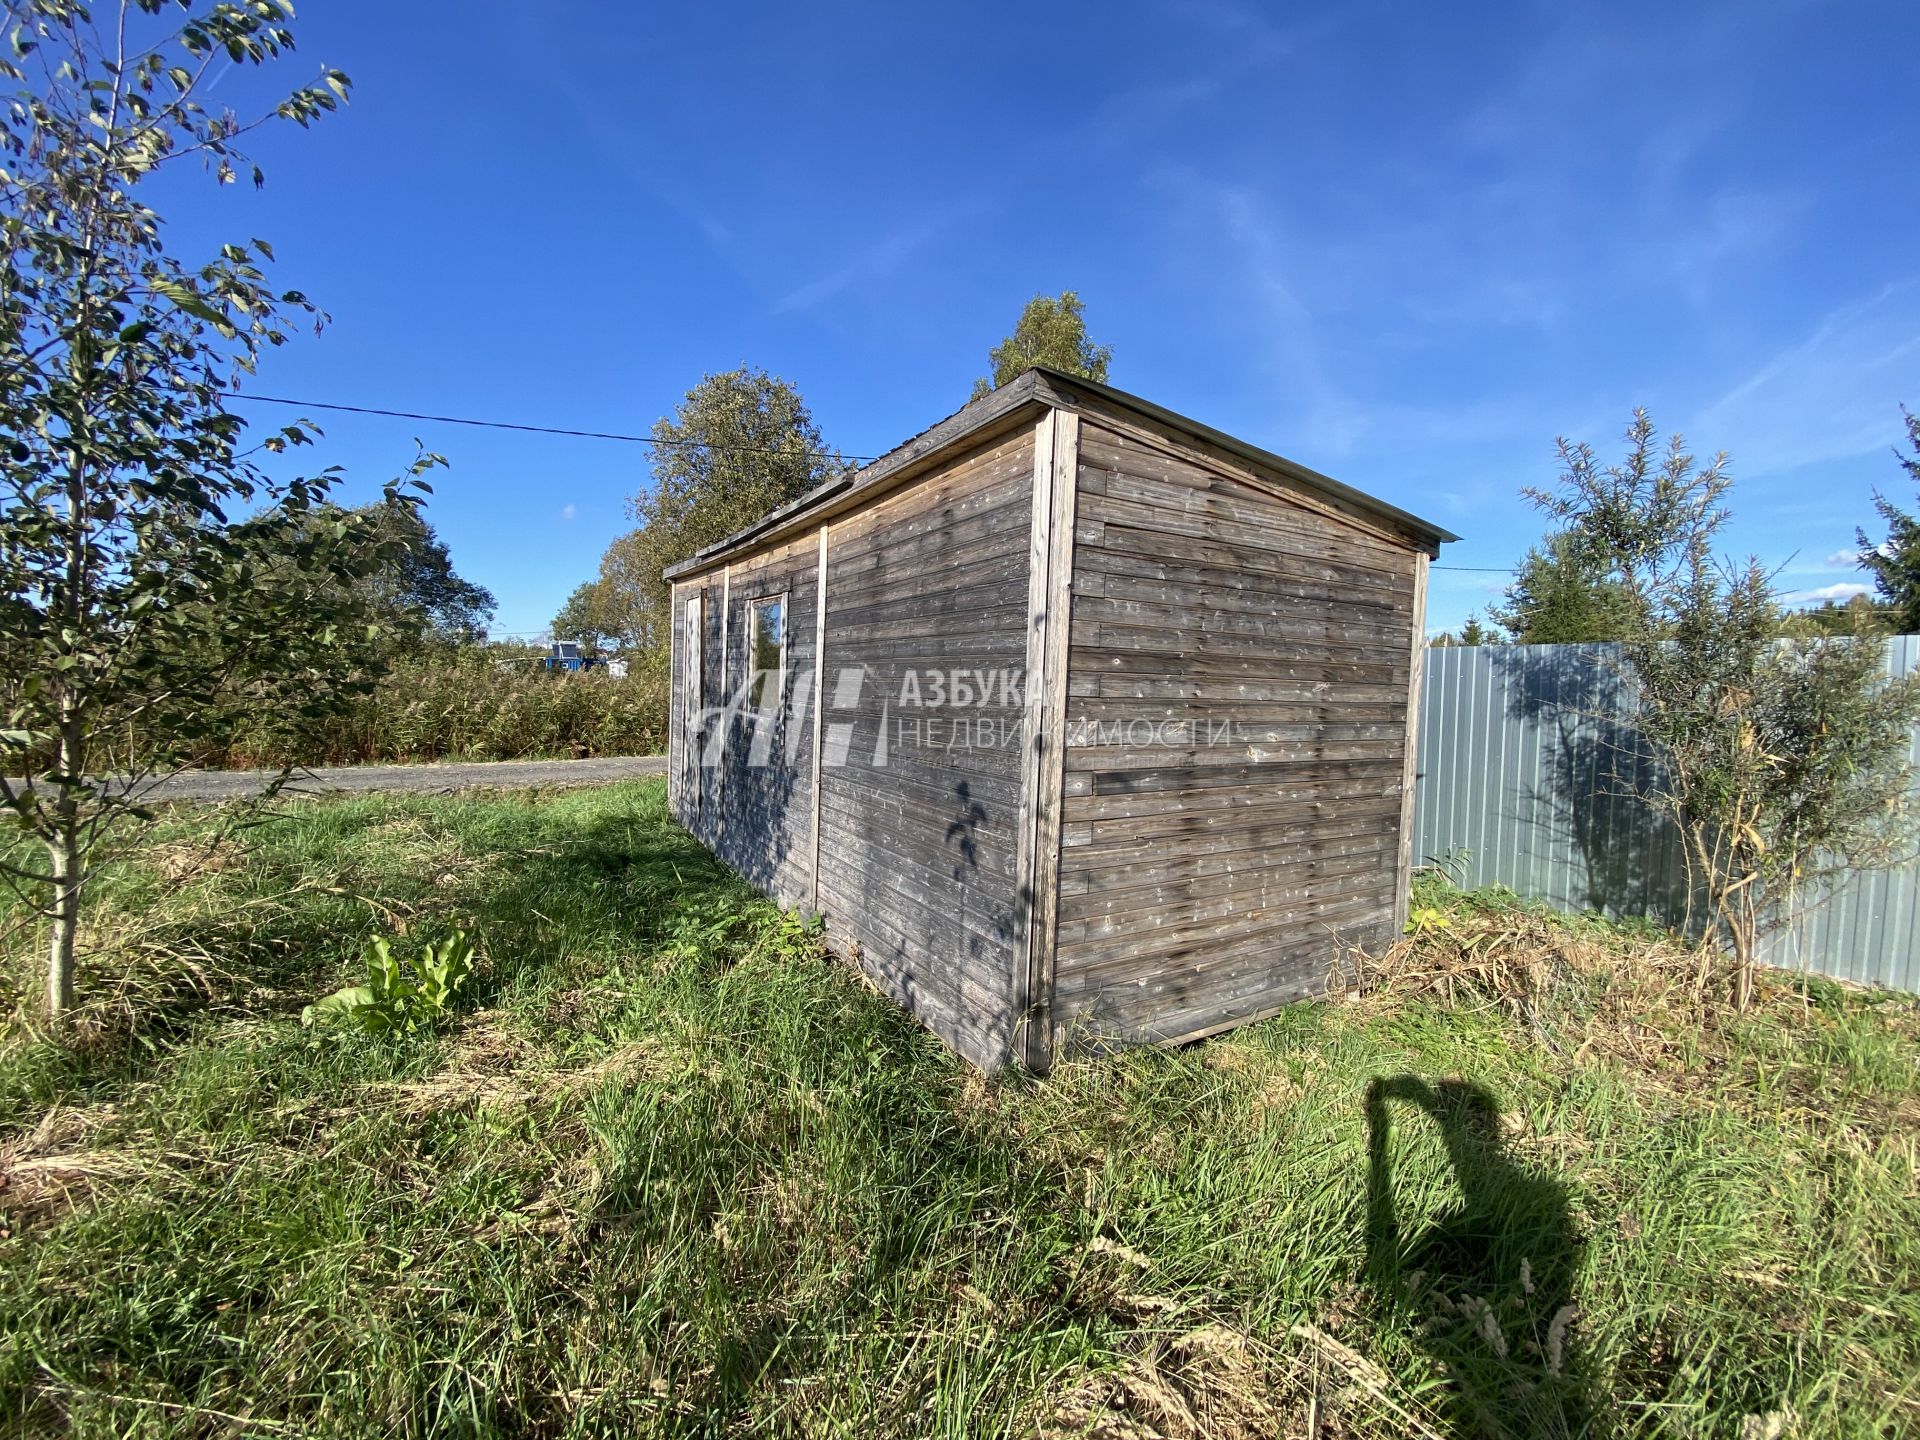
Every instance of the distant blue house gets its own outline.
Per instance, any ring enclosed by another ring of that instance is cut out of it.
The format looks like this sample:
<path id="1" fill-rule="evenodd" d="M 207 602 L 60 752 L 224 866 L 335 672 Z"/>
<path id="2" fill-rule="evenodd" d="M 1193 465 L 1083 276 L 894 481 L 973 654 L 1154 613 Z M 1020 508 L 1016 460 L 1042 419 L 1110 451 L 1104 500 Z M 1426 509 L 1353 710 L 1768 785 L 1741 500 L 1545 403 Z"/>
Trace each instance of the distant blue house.
<path id="1" fill-rule="evenodd" d="M 549 648 L 549 655 L 541 662 L 545 669 L 578 671 L 590 668 L 593 662 L 582 656 L 578 642 L 562 641 L 552 641 Z"/>
<path id="2" fill-rule="evenodd" d="M 577 642 L 555 641 L 550 643 L 548 655 L 539 659 L 538 665 L 549 670 L 582 671 L 604 670 L 610 678 L 618 679 L 625 678 L 627 671 L 626 660 L 583 655 Z"/>

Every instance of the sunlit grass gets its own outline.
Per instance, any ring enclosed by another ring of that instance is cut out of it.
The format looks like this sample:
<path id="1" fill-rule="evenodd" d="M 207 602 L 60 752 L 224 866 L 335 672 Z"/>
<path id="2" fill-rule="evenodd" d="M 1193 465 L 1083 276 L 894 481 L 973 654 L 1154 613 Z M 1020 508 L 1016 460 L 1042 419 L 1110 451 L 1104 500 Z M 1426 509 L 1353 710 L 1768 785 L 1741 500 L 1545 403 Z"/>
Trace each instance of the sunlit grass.
<path id="1" fill-rule="evenodd" d="M 93 929 L 86 1044 L 72 1054 L 15 1027 L 0 1062 L 0 1412 L 16 1428 L 126 1434 L 1304 1434 L 1312 1412 L 1326 1434 L 1739 1434 L 1746 1416 L 1798 1435 L 1875 1435 L 1920 1421 L 1920 1216 L 1913 1137 L 1920 1112 L 1920 1020 L 1911 1001 L 1778 983 L 1740 1020 L 1698 1000 L 1691 960 L 1651 936 L 1552 920 L 1496 897 L 1423 896 L 1445 918 L 1382 973 L 1377 994 L 1309 1005 L 1205 1046 L 1065 1064 L 1050 1080 L 976 1077 L 669 824 L 657 782 L 540 796 L 374 799 L 311 806 L 212 846 L 207 818 L 176 817 L 105 887 Z M 350 979 L 365 938 L 456 924 L 479 940 L 484 968 L 445 1033 L 408 1040 L 303 1030 L 300 1006 Z M 14 982 L 30 994 L 23 937 Z"/>

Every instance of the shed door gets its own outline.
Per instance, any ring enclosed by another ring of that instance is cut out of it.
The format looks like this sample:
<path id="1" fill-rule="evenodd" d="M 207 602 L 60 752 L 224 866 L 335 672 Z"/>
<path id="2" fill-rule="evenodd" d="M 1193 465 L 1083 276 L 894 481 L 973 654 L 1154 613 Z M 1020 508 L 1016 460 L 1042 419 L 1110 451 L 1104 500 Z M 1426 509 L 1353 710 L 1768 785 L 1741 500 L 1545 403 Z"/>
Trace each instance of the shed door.
<path id="1" fill-rule="evenodd" d="M 706 743 L 701 720 L 705 687 L 702 646 L 704 631 L 704 591 L 696 591 L 688 597 L 683 610 L 683 680 L 680 690 L 681 713 L 678 728 L 683 741 L 680 747 L 680 792 L 687 807 L 689 821 L 698 821 L 702 801 L 701 766 Z"/>

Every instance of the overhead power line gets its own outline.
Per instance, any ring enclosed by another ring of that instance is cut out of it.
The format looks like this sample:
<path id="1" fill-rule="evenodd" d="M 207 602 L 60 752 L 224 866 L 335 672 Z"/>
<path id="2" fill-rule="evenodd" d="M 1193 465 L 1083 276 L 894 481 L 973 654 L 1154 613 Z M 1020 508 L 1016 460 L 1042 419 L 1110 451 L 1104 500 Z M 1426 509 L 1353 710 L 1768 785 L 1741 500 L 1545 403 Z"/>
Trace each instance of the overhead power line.
<path id="1" fill-rule="evenodd" d="M 781 455 L 787 452 L 758 447 L 714 446 L 710 442 L 548 426 L 405 411 L 393 409 L 263 395 L 251 392 L 233 392 L 229 398 L 284 406 L 495 429 L 647 445 L 713 449 L 742 454 Z M 1467 572 L 1512 574 L 1516 567 L 1473 566 L 1434 564 L 1430 569 Z M 878 457 L 842 454 L 836 458 L 859 463 L 869 463 Z"/>
<path id="2" fill-rule="evenodd" d="M 723 450 L 730 453 L 778 456 L 790 453 L 762 447 L 716 446 L 704 441 L 596 431 L 403 411 L 383 408 L 271 396 L 250 392 L 232 392 L 228 398 L 302 408 L 462 425 L 473 427 L 650 445 Z M 836 458 L 862 463 L 873 461 L 873 456 L 843 455 Z"/>

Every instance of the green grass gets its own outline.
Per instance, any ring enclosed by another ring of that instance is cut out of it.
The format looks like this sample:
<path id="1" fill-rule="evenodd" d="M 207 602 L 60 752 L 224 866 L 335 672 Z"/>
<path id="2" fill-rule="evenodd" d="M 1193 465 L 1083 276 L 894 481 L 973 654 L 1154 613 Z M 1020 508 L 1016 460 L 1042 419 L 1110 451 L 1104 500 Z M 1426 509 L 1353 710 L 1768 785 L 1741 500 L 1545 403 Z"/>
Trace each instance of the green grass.
<path id="1" fill-rule="evenodd" d="M 977 1077 L 712 861 L 667 821 L 657 782 L 554 795 L 373 799 L 309 806 L 217 845 L 205 817 L 174 816 L 100 889 L 85 1045 L 67 1051 L 14 1026 L 0 1063 L 0 1430 L 129 1435 L 1305 1434 L 1311 1407 L 1324 1435 L 1742 1434 L 1875 1435 L 1920 1424 L 1920 1200 L 1916 1195 L 1920 1020 L 1911 1001 L 1777 981 L 1738 1019 L 1695 997 L 1693 962 L 1657 937 L 1427 887 L 1425 930 L 1365 999 L 1306 1004 L 1215 1043 L 1066 1064 L 1050 1080 Z M 483 969 L 444 1032 L 413 1039 L 303 1030 L 300 1006 L 350 980 L 370 934 L 428 935 L 454 925 L 480 942 Z M 21 936 L 11 982 L 31 993 Z"/>

